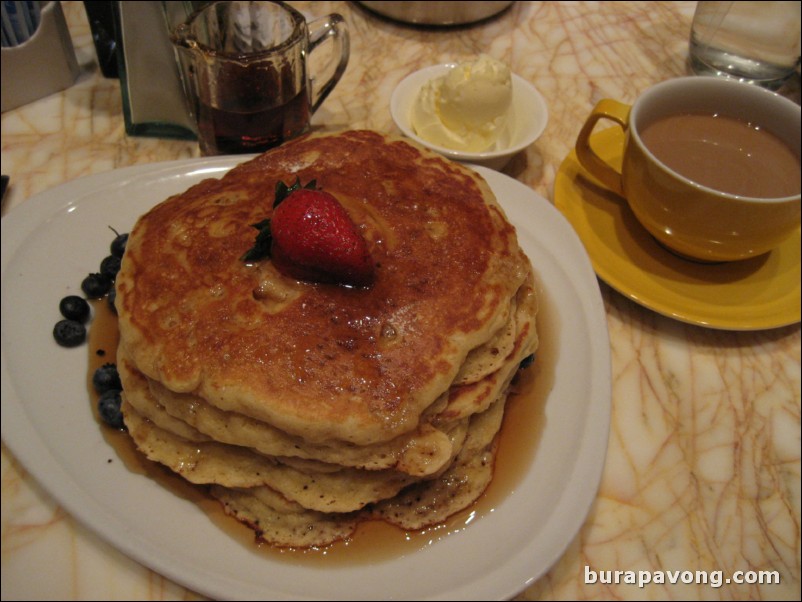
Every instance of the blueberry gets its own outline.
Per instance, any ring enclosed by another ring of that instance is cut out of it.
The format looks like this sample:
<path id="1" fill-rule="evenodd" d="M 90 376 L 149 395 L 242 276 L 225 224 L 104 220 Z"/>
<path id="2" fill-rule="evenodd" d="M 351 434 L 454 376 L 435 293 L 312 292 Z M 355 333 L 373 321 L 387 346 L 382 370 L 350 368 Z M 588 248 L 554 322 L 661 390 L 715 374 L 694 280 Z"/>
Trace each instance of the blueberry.
<path id="1" fill-rule="evenodd" d="M 102 394 L 110 390 L 118 390 L 122 388 L 119 374 L 116 365 L 112 363 L 107 363 L 96 369 L 92 378 L 93 387 L 98 394 Z"/>
<path id="2" fill-rule="evenodd" d="M 84 293 L 90 298 L 99 298 L 106 294 L 110 290 L 112 282 L 108 277 L 100 273 L 91 273 L 82 282 L 81 287 Z"/>
<path id="3" fill-rule="evenodd" d="M 124 253 L 127 243 L 129 235 L 127 232 L 123 234 L 118 234 L 115 238 L 111 244 L 110 251 L 113 256 L 121 258 Z"/>
<path id="4" fill-rule="evenodd" d="M 75 320 L 65 319 L 56 323 L 53 332 L 53 336 L 58 344 L 65 347 L 74 347 L 83 343 L 86 339 L 87 332 L 84 324 Z"/>
<path id="5" fill-rule="evenodd" d="M 86 322 L 90 314 L 90 307 L 88 302 L 83 298 L 76 295 L 71 295 L 63 298 L 59 305 L 59 309 L 62 315 L 69 320 L 77 321 L 82 323 Z"/>
<path id="6" fill-rule="evenodd" d="M 103 259 L 100 265 L 100 273 L 110 280 L 115 280 L 118 272 L 119 272 L 121 265 L 121 258 L 113 255 L 110 255 Z"/>
<path id="7" fill-rule="evenodd" d="M 113 428 L 117 429 L 121 429 L 125 428 L 121 407 L 122 399 L 121 394 L 121 390 L 117 389 L 113 389 L 105 392 L 99 398 L 97 407 L 100 416 L 104 423 Z"/>

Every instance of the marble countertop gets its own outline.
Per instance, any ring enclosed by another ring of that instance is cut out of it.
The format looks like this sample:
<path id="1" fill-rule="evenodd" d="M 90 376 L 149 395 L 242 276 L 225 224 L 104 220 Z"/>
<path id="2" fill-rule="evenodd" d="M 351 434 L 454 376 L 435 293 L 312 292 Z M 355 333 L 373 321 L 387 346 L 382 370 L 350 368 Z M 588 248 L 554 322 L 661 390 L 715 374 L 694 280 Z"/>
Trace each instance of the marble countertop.
<path id="1" fill-rule="evenodd" d="M 800 324 L 752 333 L 715 330 L 679 322 L 647 310 L 600 282 L 609 331 L 612 361 L 612 421 L 605 469 L 596 499 L 580 531 L 548 573 L 518 595 L 520 599 L 800 599 Z M 651 84 L 687 73 L 688 35 L 695 2 L 517 2 L 499 17 L 479 25 L 447 30 L 422 29 L 387 22 L 351 2 L 291 2 L 310 18 L 336 11 L 347 19 L 351 36 L 351 61 L 343 78 L 315 116 L 314 123 L 323 128 L 369 128 L 399 134 L 389 114 L 390 95 L 401 78 L 422 66 L 472 57 L 483 51 L 507 62 L 515 73 L 537 86 L 549 105 L 550 120 L 543 136 L 503 170 L 550 200 L 557 170 L 572 147 L 584 118 L 599 99 L 608 97 L 630 102 Z M 81 72 L 73 87 L 2 114 L 2 173 L 12 175 L 3 216 L 35 194 L 76 178 L 136 164 L 200 156 L 196 142 L 126 136 L 118 81 L 101 77 L 82 2 L 63 2 Z M 203 599 L 197 594 L 132 561 L 71 518 L 26 471 L 4 444 L 2 450 L 2 599 Z M 673 584 L 586 583 L 586 566 L 595 571 L 720 571 L 726 581 L 718 587 L 699 583 Z M 760 571 L 775 571 L 780 584 L 736 583 L 738 575 L 757 576 Z M 788 92 L 798 100 L 798 84 Z"/>

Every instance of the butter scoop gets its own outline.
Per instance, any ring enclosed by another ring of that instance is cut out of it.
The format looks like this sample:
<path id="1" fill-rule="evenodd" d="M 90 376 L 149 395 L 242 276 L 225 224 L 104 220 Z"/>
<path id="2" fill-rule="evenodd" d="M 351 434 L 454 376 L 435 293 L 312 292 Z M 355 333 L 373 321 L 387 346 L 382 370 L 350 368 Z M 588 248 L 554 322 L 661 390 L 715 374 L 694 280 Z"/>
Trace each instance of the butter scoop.
<path id="1" fill-rule="evenodd" d="M 411 111 L 411 122 L 416 134 L 426 141 L 449 149 L 471 152 L 481 152 L 492 149 L 507 126 L 512 100 L 512 84 L 510 70 L 506 65 L 483 53 L 478 59 L 458 64 L 447 73 L 426 83 L 421 89 Z"/>

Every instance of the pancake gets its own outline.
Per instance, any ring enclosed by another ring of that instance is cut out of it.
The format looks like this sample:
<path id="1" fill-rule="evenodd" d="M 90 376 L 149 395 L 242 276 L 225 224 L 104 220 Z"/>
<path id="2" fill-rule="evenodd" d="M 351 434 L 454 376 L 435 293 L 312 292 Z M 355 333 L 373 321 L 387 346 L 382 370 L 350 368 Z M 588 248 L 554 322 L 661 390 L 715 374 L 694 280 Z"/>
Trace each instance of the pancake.
<path id="1" fill-rule="evenodd" d="M 211 494 L 222 502 L 226 512 L 255 529 L 257 540 L 280 546 L 295 547 L 323 546 L 350 537 L 361 521 L 379 519 L 407 530 L 418 530 L 437 524 L 470 505 L 484 492 L 492 477 L 496 451 L 496 436 L 501 425 L 505 401 L 501 402 L 484 413 L 474 417 L 469 428 L 466 446 L 446 472 L 436 479 L 420 482 L 406 489 L 399 495 L 352 513 L 329 513 L 312 511 L 279 495 L 269 487 L 247 489 L 216 486 L 211 488 Z"/>
<path id="2" fill-rule="evenodd" d="M 218 484 L 227 488 L 255 488 L 265 486 L 307 509 L 323 512 L 348 512 L 360 509 L 370 503 L 393 497 L 403 488 L 414 481 L 408 476 L 391 470 L 379 471 L 361 471 L 353 469 L 342 469 L 334 473 L 298 469 L 241 447 L 212 442 L 191 442 L 162 429 L 142 417 L 129 405 L 124 403 L 123 410 L 127 427 L 137 446 L 149 459 L 163 464 L 192 483 L 203 485 Z"/>
<path id="3" fill-rule="evenodd" d="M 485 409 L 501 394 L 517 371 L 518 365 L 531 351 L 536 343 L 536 332 L 530 317 L 534 315 L 536 299 L 530 282 L 518 291 L 514 318 L 506 329 L 513 334 L 513 348 L 505 351 L 508 355 L 500 358 L 500 349 L 494 349 L 486 363 L 499 363 L 499 369 L 468 385 L 462 385 L 457 379 L 434 413 L 421 423 L 416 430 L 388 442 L 359 447 L 348 444 L 311 444 L 298 437 L 289 435 L 270 425 L 236 413 L 219 410 L 196 395 L 174 393 L 156 381 L 144 378 L 134 367 L 122 348 L 118 354 L 118 368 L 128 383 L 128 399 L 137 411 L 163 428 L 190 440 L 199 441 L 210 438 L 221 442 L 246 446 L 266 455 L 312 459 L 371 470 L 390 468 L 415 476 L 425 476 L 439 471 L 452 456 L 448 436 L 455 423 Z"/>
<path id="4" fill-rule="evenodd" d="M 531 266 L 491 189 L 478 174 L 408 141 L 366 130 L 304 136 L 237 166 L 220 179 L 209 179 L 159 204 L 139 219 L 131 232 L 116 283 L 116 304 L 120 334 L 117 362 L 123 386 L 125 425 L 141 453 L 212 493 L 230 514 L 253 528 L 259 539 L 281 546 L 320 546 L 349 536 L 359 521 L 378 518 L 412 530 L 436 523 L 473 502 L 492 479 L 495 444 L 510 387 L 523 360 L 537 349 L 537 300 Z M 276 185 L 310 182 L 339 199 L 368 244 L 376 274 L 369 288 L 299 281 L 281 273 L 269 258 L 246 263 L 242 258 L 255 243 L 254 225 L 271 216 Z"/>
<path id="5" fill-rule="evenodd" d="M 324 513 L 308 510 L 297 504 L 290 502 L 277 493 L 267 488 L 251 490 L 230 489 L 214 485 L 211 489 L 211 494 L 221 502 L 226 512 L 253 529 L 257 541 L 281 547 L 303 547 L 324 546 L 350 537 L 356 529 L 360 519 L 357 515 Z"/>
<path id="6" fill-rule="evenodd" d="M 357 447 L 349 444 L 333 445 L 310 444 L 298 437 L 287 434 L 270 425 L 236 413 L 222 411 L 207 403 L 201 397 L 171 392 L 158 383 L 148 380 L 132 366 L 124 351 L 118 351 L 118 368 L 126 385 L 126 399 L 137 413 L 161 428 L 190 441 L 214 440 L 229 444 L 245 446 L 265 455 L 279 457 L 289 457 L 333 463 L 337 465 L 376 470 L 391 468 L 415 476 L 424 476 L 438 472 L 452 457 L 452 444 L 449 438 L 454 428 L 462 428 L 458 417 L 443 423 L 437 428 L 426 422 L 413 432 L 386 443 Z"/>
<path id="7" fill-rule="evenodd" d="M 364 445 L 387 441 L 415 428 L 427 407 L 447 390 L 471 350 L 483 344 L 503 326 L 509 302 L 528 274 L 529 264 L 517 244 L 515 233 L 485 182 L 473 172 L 399 140 L 363 131 L 298 139 L 237 167 L 219 180 L 207 180 L 150 210 L 132 229 L 116 286 L 121 338 L 139 371 L 176 392 L 195 392 L 219 408 L 249 416 L 309 441 L 343 441 Z M 293 182 L 297 177 L 335 195 L 363 230 L 378 270 L 371 290 L 300 283 L 279 274 L 269 260 L 249 265 L 239 259 L 254 244 L 254 224 L 269 216 L 276 182 Z M 284 290 L 292 301 L 276 307 L 262 302 L 263 290 Z"/>

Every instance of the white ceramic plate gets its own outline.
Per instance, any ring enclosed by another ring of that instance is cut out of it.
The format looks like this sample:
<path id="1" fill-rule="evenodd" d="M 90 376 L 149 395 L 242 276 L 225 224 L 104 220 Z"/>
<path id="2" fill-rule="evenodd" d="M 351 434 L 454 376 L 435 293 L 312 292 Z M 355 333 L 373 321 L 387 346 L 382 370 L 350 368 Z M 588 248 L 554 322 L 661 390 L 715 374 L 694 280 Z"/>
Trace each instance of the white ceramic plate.
<path id="1" fill-rule="evenodd" d="M 571 227 L 554 207 L 521 183 L 484 168 L 476 168 L 490 184 L 518 230 L 521 242 L 536 268 L 543 298 L 551 309 L 549 329 L 558 340 L 549 342 L 558 355 L 554 365 L 553 386 L 545 401 L 544 420 L 537 449 L 524 476 L 491 512 L 413 553 L 348 565 L 275 561 L 244 546 L 217 527 L 194 503 L 175 495 L 146 476 L 129 472 L 122 462 L 106 462 L 113 455 L 90 411 L 86 386 L 87 352 L 59 347 L 51 337 L 61 296 L 79 291 L 80 282 L 108 252 L 111 226 L 121 232 L 129 231 L 139 215 L 158 202 L 205 177 L 220 176 L 243 158 L 220 157 L 131 167 L 77 180 L 36 196 L 2 218 L 2 437 L 16 457 L 67 511 L 130 557 L 188 588 L 217 599 L 497 599 L 511 597 L 545 573 L 562 554 L 583 523 L 597 491 L 607 447 L 611 397 L 609 345 L 602 300 L 589 259 Z"/>

